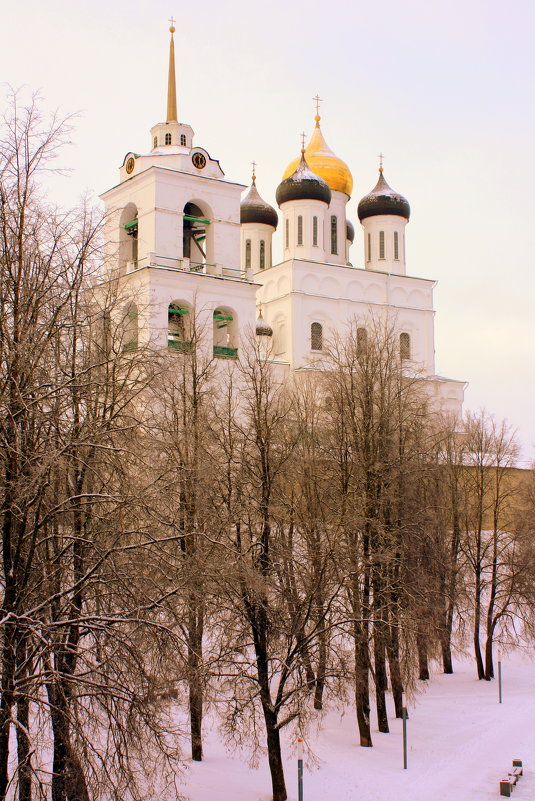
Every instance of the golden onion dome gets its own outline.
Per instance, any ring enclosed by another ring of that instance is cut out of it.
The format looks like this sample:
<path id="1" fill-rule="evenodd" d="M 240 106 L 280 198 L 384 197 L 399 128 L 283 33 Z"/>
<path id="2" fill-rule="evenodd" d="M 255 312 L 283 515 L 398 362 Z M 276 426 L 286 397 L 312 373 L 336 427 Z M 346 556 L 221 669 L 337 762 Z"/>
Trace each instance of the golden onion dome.
<path id="1" fill-rule="evenodd" d="M 353 182 L 352 175 L 346 163 L 336 156 L 326 143 L 319 124 L 321 116 L 315 115 L 316 125 L 312 136 L 305 150 L 305 156 L 310 169 L 327 183 L 331 190 L 340 191 L 351 197 Z M 289 164 L 284 173 L 282 180 L 284 180 L 294 173 L 300 161 L 299 156 Z"/>

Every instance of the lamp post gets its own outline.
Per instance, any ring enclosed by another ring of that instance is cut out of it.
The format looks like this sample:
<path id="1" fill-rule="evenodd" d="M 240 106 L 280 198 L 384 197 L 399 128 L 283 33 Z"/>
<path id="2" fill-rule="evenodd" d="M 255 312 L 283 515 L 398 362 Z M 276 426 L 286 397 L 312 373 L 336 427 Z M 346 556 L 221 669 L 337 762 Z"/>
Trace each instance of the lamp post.
<path id="1" fill-rule="evenodd" d="M 499 698 L 499 703 L 502 704 L 502 654 L 500 649 L 498 652 L 498 676 Z"/>
<path id="2" fill-rule="evenodd" d="M 303 742 L 301 738 L 298 738 L 298 747 L 297 751 L 298 755 L 298 801 L 303 801 Z"/>
<path id="3" fill-rule="evenodd" d="M 404 769 L 407 769 L 407 717 L 406 694 L 402 692 L 402 708 L 403 730 L 403 751 Z"/>

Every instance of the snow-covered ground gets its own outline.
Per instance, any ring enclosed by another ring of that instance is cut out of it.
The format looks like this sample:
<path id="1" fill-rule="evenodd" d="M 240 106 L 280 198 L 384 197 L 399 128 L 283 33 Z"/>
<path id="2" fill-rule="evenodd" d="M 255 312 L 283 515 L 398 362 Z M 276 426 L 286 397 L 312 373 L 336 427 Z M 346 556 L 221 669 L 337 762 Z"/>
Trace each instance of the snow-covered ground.
<path id="1" fill-rule="evenodd" d="M 506 775 L 514 757 L 524 761 L 524 774 L 514 790 L 514 801 L 535 800 L 535 663 L 526 654 L 516 653 L 505 656 L 502 663 L 503 683 L 503 704 L 498 704 L 498 682 L 480 682 L 475 679 L 473 661 L 456 661 L 454 676 L 434 675 L 422 694 L 409 706 L 408 737 L 409 743 L 408 770 L 403 770 L 402 723 L 392 718 L 390 735 L 374 731 L 374 749 L 359 748 L 354 711 L 349 708 L 345 714 L 329 713 L 324 718 L 321 733 L 310 737 L 309 742 L 318 762 L 306 762 L 304 776 L 304 801 L 482 801 L 499 800 L 499 780 Z M 215 729 L 207 733 L 205 744 L 206 757 L 204 763 L 190 763 L 184 775 L 183 794 L 192 801 L 268 801 L 271 797 L 267 758 L 263 757 L 258 769 L 249 768 L 246 753 L 228 754 Z M 287 757 L 285 768 L 289 801 L 297 801 L 297 762 L 290 743 L 285 743 Z"/>

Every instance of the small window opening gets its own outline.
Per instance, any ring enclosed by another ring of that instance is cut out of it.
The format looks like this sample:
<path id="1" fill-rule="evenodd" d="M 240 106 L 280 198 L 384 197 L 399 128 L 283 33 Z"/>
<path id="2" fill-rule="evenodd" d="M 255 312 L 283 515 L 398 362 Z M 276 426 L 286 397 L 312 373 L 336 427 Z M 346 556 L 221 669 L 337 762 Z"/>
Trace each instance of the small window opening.
<path id="1" fill-rule="evenodd" d="M 260 269 L 264 269 L 265 267 L 265 241 L 261 239 L 260 243 L 259 254 L 259 263 Z"/>
<path id="2" fill-rule="evenodd" d="M 297 245 L 302 245 L 303 243 L 303 218 L 300 214 L 297 219 Z"/>
<path id="3" fill-rule="evenodd" d="M 180 142 L 181 146 L 186 146 L 186 136 L 185 134 L 181 134 L 180 137 Z"/>
<path id="4" fill-rule="evenodd" d="M 130 253 L 131 257 L 130 261 L 137 262 L 138 258 L 138 219 L 136 218 L 124 225 L 127 234 L 130 239 L 131 243 L 131 248 Z"/>
<path id="5" fill-rule="evenodd" d="M 285 222 L 285 247 L 289 249 L 289 219 L 287 218 Z"/>
<path id="6" fill-rule="evenodd" d="M 187 309 L 175 303 L 171 303 L 168 308 L 168 348 L 182 353 L 189 352 L 191 345 L 190 338 L 187 333 L 187 322 L 189 313 Z"/>
<path id="7" fill-rule="evenodd" d="M 245 256 L 245 266 L 248 270 L 251 266 L 251 241 L 249 238 L 247 241 L 246 239 Z"/>
<path id="8" fill-rule="evenodd" d="M 153 143 L 153 147 L 156 148 L 157 148 L 158 143 L 158 139 L 157 136 L 154 136 Z"/>
<path id="9" fill-rule="evenodd" d="M 171 145 L 171 135 L 170 133 L 166 133 L 165 136 L 165 145 Z"/>
<path id="10" fill-rule="evenodd" d="M 399 342 L 400 344 L 400 356 L 401 360 L 411 360 L 411 348 L 410 335 L 404 332 L 400 334 Z"/>
<path id="11" fill-rule="evenodd" d="M 357 358 L 362 358 L 366 354 L 367 348 L 367 330 L 360 326 L 357 330 Z"/>
<path id="12" fill-rule="evenodd" d="M 331 254 L 337 255 L 338 251 L 337 246 L 337 217 L 333 215 L 331 218 Z"/>
<path id="13" fill-rule="evenodd" d="M 313 246 L 318 246 L 318 220 L 317 216 L 313 216 Z"/>
<path id="14" fill-rule="evenodd" d="M 380 230 L 379 235 L 379 259 L 385 259 L 385 232 Z"/>
<path id="15" fill-rule="evenodd" d="M 138 312 L 136 304 L 131 304 L 126 311 L 126 318 L 124 322 L 124 327 L 123 352 L 131 352 L 136 350 L 138 346 Z"/>
<path id="16" fill-rule="evenodd" d="M 399 260 L 399 244 L 398 233 L 396 230 L 394 233 L 394 258 L 395 260 Z"/>
<path id="17" fill-rule="evenodd" d="M 367 260 L 369 263 L 371 260 L 371 235 L 372 234 L 368 233 L 367 238 L 368 249 Z"/>
<path id="18" fill-rule="evenodd" d="M 317 351 L 321 351 L 323 348 L 323 329 L 322 324 L 317 322 L 312 322 L 310 331 L 311 341 L 311 350 Z"/>

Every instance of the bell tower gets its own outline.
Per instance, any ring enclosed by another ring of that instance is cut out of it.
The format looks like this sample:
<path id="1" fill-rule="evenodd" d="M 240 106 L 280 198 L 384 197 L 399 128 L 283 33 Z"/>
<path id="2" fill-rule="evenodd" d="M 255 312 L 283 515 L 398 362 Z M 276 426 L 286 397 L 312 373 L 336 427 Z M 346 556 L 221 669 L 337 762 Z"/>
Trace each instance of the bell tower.
<path id="1" fill-rule="evenodd" d="M 119 182 L 101 196 L 106 208 L 108 250 L 106 264 L 109 277 L 120 281 L 124 289 L 138 294 L 143 311 L 139 310 L 139 343 L 164 345 L 168 342 L 169 315 L 181 309 L 183 314 L 201 314 L 209 317 L 204 328 L 212 330 L 211 314 L 217 312 L 225 317 L 226 327 L 233 330 L 233 342 L 237 343 L 240 332 L 255 325 L 255 285 L 248 281 L 240 263 L 240 197 L 243 185 L 226 179 L 219 163 L 206 150 L 193 144 L 194 133 L 191 126 L 178 121 L 174 42 L 175 26 L 171 23 L 167 83 L 167 119 L 151 127 L 151 150 L 146 155 L 128 151 L 119 169 Z M 220 319 L 217 327 L 218 341 L 222 340 Z"/>

